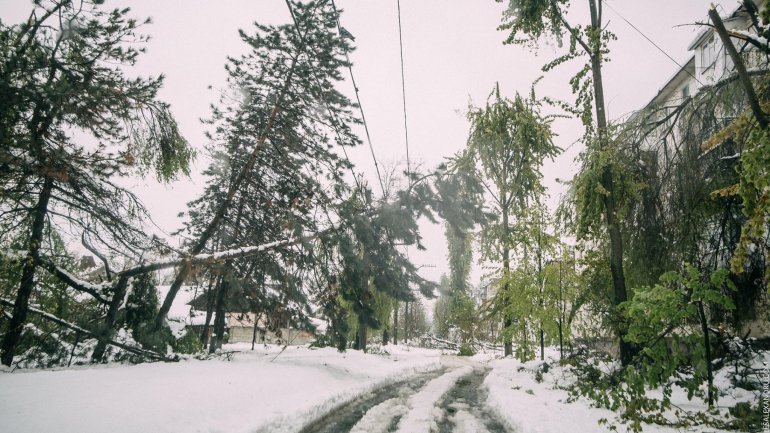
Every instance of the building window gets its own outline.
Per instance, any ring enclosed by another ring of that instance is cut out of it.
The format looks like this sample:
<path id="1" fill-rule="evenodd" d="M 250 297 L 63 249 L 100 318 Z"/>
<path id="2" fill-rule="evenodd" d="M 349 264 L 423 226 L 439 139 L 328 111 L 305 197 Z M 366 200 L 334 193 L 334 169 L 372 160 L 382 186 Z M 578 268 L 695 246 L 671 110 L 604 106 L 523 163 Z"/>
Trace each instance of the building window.
<path id="1" fill-rule="evenodd" d="M 689 97 L 690 96 L 690 92 L 689 85 L 685 85 L 681 90 L 681 95 L 682 99 L 685 99 Z"/>
<path id="2" fill-rule="evenodd" d="M 713 66 L 716 60 L 715 50 L 716 52 L 715 41 L 713 35 L 702 45 L 701 52 L 701 66 L 703 70 L 706 70 Z"/>

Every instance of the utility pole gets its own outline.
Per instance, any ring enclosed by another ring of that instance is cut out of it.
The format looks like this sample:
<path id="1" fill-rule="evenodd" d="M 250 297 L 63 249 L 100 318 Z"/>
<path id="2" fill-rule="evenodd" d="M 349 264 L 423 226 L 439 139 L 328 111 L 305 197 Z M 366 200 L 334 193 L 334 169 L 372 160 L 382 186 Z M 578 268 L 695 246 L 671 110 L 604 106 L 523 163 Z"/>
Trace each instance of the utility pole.
<path id="1" fill-rule="evenodd" d="M 405 343 L 409 341 L 410 336 L 409 333 L 409 301 L 405 302 L 404 321 L 404 339 Z"/>

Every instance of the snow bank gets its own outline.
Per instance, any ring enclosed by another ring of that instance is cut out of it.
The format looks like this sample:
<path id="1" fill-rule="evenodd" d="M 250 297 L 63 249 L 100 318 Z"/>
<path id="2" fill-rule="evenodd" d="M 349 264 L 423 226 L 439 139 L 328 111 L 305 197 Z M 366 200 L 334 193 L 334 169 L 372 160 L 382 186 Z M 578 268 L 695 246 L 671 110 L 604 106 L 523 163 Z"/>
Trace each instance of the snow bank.
<path id="1" fill-rule="evenodd" d="M 535 381 L 535 373 L 541 364 L 539 360 L 522 363 L 514 359 L 500 359 L 490 361 L 489 365 L 493 368 L 484 383 L 488 390 L 488 405 L 503 417 L 517 432 L 528 433 L 558 433 L 572 431 L 604 433 L 614 431 L 603 425 L 599 425 L 599 420 L 606 419 L 612 422 L 618 414 L 605 409 L 593 407 L 587 400 L 583 399 L 567 404 L 568 392 L 557 388 L 575 381 L 569 367 L 559 367 L 557 350 L 547 349 L 546 361 L 551 367 L 548 372 L 542 374 L 542 382 Z M 732 406 L 738 401 L 752 401 L 751 393 L 731 385 L 727 377 L 729 373 L 728 369 L 722 369 L 715 378 L 715 383 L 721 394 L 718 404 L 722 412 L 727 412 L 726 408 Z M 697 399 L 688 400 L 683 390 L 675 388 L 671 398 L 674 405 L 685 410 L 700 411 L 706 409 L 705 404 Z M 698 432 L 702 431 L 702 427 L 676 429 L 657 425 L 644 424 L 644 431 L 653 433 Z M 717 433 L 723 430 L 708 428 L 708 432 Z M 649 391 L 648 396 L 655 397 L 658 391 Z"/>
<path id="2" fill-rule="evenodd" d="M 371 355 L 353 351 L 342 354 L 333 349 L 312 349 L 291 346 L 282 352 L 279 346 L 236 352 L 231 362 L 215 360 L 203 361 L 193 360 L 174 363 L 99 366 L 67 370 L 8 373 L 0 374 L 0 430 L 16 433 L 54 431 L 61 433 L 113 432 L 253 432 L 262 426 L 264 431 L 295 432 L 314 417 L 354 395 L 395 380 L 440 367 L 438 352 L 389 346 L 390 356 Z M 249 345 L 226 346 L 226 350 L 245 350 Z"/>
<path id="3" fill-rule="evenodd" d="M 593 432 L 608 432 L 610 431 L 597 423 L 602 418 L 612 419 L 616 414 L 608 410 L 592 408 L 585 402 L 564 403 L 568 396 L 566 391 L 551 389 L 555 381 L 552 374 L 544 374 L 544 381 L 540 383 L 536 382 L 532 373 L 526 369 L 529 365 L 525 365 L 514 359 L 493 360 L 490 365 L 493 369 L 483 383 L 488 389 L 488 402 L 491 408 L 501 415 L 516 431 L 530 433 L 560 433 L 570 431 Z M 518 370 L 524 368 L 523 372 Z"/>

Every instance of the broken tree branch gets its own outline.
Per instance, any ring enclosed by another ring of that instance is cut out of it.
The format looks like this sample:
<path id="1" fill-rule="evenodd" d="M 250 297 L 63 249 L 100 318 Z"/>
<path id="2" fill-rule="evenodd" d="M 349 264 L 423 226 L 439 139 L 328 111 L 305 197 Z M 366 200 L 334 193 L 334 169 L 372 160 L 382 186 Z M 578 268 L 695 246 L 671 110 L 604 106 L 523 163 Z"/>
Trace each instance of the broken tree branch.
<path id="1" fill-rule="evenodd" d="M 743 59 L 737 51 L 713 3 L 708 13 L 714 25 L 715 30 L 721 39 L 726 51 L 730 56 L 733 62 L 741 82 L 747 94 L 747 98 L 751 109 L 760 126 L 763 130 L 767 130 L 768 126 L 768 121 L 767 116 L 762 109 L 753 85 L 747 72 Z"/>
<path id="2" fill-rule="evenodd" d="M 28 312 L 38 315 L 44 319 L 65 327 L 83 335 L 86 335 L 95 338 L 99 338 L 99 336 L 92 332 L 39 309 L 30 306 Z M 133 354 L 157 360 L 166 361 L 176 361 L 176 358 L 170 358 L 156 352 L 141 348 L 136 347 L 110 339 L 107 343 Z M 8 300 L 0 298 L 0 304 L 13 307 L 14 303 Z"/>

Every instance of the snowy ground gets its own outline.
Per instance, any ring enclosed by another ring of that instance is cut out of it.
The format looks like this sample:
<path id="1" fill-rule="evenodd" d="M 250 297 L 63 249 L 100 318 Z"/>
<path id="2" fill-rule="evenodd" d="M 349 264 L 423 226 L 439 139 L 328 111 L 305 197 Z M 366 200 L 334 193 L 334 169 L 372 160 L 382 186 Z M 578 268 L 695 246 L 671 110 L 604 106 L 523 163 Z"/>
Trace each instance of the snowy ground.
<path id="1" fill-rule="evenodd" d="M 610 428 L 599 424 L 599 420 L 604 418 L 611 422 L 616 418 L 616 414 L 608 410 L 592 407 L 585 399 L 566 404 L 568 393 L 558 387 L 574 380 L 568 368 L 558 366 L 558 351 L 546 349 L 546 361 L 551 367 L 548 373 L 543 373 L 541 382 L 536 381 L 534 373 L 542 362 L 538 360 L 522 363 L 514 359 L 488 359 L 489 364 L 493 369 L 484 382 L 489 394 L 488 403 L 491 409 L 500 413 L 516 432 L 527 433 L 558 433 L 570 431 L 598 433 L 611 432 Z M 754 401 L 757 397 L 749 392 L 732 386 L 726 376 L 726 368 L 715 377 L 715 385 L 719 390 L 720 396 L 717 405 L 724 413 L 738 401 Z M 682 409 L 690 411 L 705 410 L 705 404 L 698 399 L 688 400 L 685 393 L 680 389 L 676 389 L 672 396 L 672 403 Z M 674 429 L 657 425 L 645 425 L 643 431 L 653 433 L 682 433 L 686 432 L 719 433 L 723 430 L 699 427 Z M 658 397 L 654 391 L 647 394 L 653 397 Z M 617 431 L 625 431 L 624 427 L 620 425 Z"/>
<path id="2" fill-rule="evenodd" d="M 215 360 L 83 368 L 60 371 L 43 371 L 0 373 L 0 432 L 36 432 L 84 433 L 91 432 L 253 432 L 262 426 L 269 425 L 264 431 L 296 431 L 306 422 L 348 398 L 386 383 L 440 367 L 438 351 L 387 347 L 392 354 L 388 357 L 351 351 L 341 354 L 333 349 L 310 349 L 291 346 L 279 356 L 280 347 L 250 351 L 248 345 L 226 348 L 230 350 L 243 350 L 230 361 Z"/>
<path id="3" fill-rule="evenodd" d="M 614 419 L 614 412 L 593 408 L 586 402 L 565 403 L 568 394 L 555 386 L 571 379 L 568 369 L 551 360 L 552 367 L 538 383 L 533 374 L 540 362 L 521 363 L 512 359 L 496 359 L 495 354 L 483 354 L 470 358 L 441 355 L 438 351 L 387 345 L 388 355 L 292 347 L 281 353 L 279 347 L 250 349 L 249 345 L 231 345 L 225 350 L 237 350 L 231 360 L 190 360 L 174 363 L 98 366 L 55 371 L 20 371 L 0 374 L 0 432 L 248 432 L 359 433 L 396 432 L 513 433 L 602 432 L 611 431 L 597 422 L 603 418 Z M 723 393 L 719 405 L 729 405 L 748 396 Z M 677 430 L 647 425 L 644 432 L 667 433 L 701 430 Z M 728 379 L 717 377 L 721 384 Z"/>

